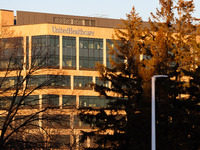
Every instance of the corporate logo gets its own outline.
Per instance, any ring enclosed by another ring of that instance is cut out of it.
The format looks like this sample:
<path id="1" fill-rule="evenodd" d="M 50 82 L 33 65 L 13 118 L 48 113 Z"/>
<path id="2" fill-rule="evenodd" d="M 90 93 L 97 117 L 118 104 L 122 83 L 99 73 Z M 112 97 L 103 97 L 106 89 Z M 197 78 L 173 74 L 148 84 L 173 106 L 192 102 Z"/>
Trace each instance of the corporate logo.
<path id="1" fill-rule="evenodd" d="M 77 29 L 69 28 L 65 28 L 52 26 L 52 31 L 53 33 L 57 33 L 72 34 L 83 35 L 94 36 L 94 32 L 92 31 L 86 31 L 81 28 Z"/>

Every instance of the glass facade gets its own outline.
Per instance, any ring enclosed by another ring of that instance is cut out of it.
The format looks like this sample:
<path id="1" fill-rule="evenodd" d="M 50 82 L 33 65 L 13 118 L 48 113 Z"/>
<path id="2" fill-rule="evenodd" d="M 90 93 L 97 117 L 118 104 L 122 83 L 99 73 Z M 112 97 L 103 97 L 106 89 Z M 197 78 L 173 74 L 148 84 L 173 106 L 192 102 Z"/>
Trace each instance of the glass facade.
<path id="1" fill-rule="evenodd" d="M 40 36 L 33 36 L 32 39 L 32 53 L 31 62 L 32 66 L 36 66 L 51 67 L 59 67 L 59 36 L 47 35 L 42 35 Z"/>
<path id="2" fill-rule="evenodd" d="M 106 63 L 107 67 L 111 68 L 112 67 L 111 64 L 110 59 L 117 63 L 123 62 L 124 60 L 118 58 L 116 57 L 118 56 L 109 54 L 109 46 L 107 45 L 110 45 L 113 49 L 114 45 L 114 44 L 112 40 L 111 39 L 107 39 L 106 42 L 106 46 L 107 44 L 106 49 Z"/>
<path id="3" fill-rule="evenodd" d="M 18 77 L 14 76 L 16 77 L 0 77 L 0 87 L 3 88 L 12 88 L 16 87 L 16 86 L 20 88 L 21 87 L 23 86 L 23 77 L 21 76 L 22 77 Z"/>
<path id="4" fill-rule="evenodd" d="M 97 77 L 96 78 L 96 83 L 97 85 L 101 85 L 107 87 L 109 86 L 108 82 L 109 83 L 108 81 L 103 81 L 99 79 L 101 78 Z"/>
<path id="5" fill-rule="evenodd" d="M 75 69 L 77 64 L 77 60 L 76 56 L 78 50 L 79 52 L 79 68 L 82 69 L 95 69 L 95 66 L 97 62 L 103 63 L 103 39 L 93 38 L 86 38 L 80 37 L 79 40 L 79 49 L 77 49 L 76 42 L 76 37 L 66 36 L 62 36 L 62 68 L 68 68 Z M 32 66 L 37 65 L 35 66 L 56 67 L 58 68 L 60 66 L 59 61 L 60 57 L 59 56 L 59 36 L 47 35 L 43 35 L 39 36 L 32 36 Z M 106 63 L 108 67 L 111 67 L 111 64 L 109 58 L 112 58 L 114 61 L 121 62 L 123 61 L 119 59 L 114 55 L 110 55 L 109 52 L 108 43 L 111 47 L 115 46 L 111 39 L 107 39 L 106 42 L 107 45 L 106 50 Z M 26 51 L 27 55 L 27 62 L 28 64 L 29 52 L 28 54 L 29 46 L 29 37 L 26 37 L 27 45 Z"/>
<path id="6" fill-rule="evenodd" d="M 25 128 L 28 129 L 33 129 L 38 127 L 39 125 L 39 116 L 36 116 L 32 119 L 31 120 L 29 115 L 18 115 L 20 116 L 16 116 L 13 120 L 14 121 L 14 125 L 16 128 L 20 126 L 22 124 L 26 122 L 27 123 L 24 127 L 25 130 Z M 30 119 L 29 123 L 27 120 L 29 120 Z"/>
<path id="7" fill-rule="evenodd" d="M 53 148 L 58 149 L 56 148 L 61 147 L 62 150 L 64 146 L 65 147 L 69 147 L 70 143 L 70 135 L 66 135 L 56 134 L 54 135 L 52 135 L 50 139 L 50 148 Z M 54 142 L 51 142 L 52 141 Z"/>
<path id="8" fill-rule="evenodd" d="M 14 101 L 14 105 L 19 105 L 17 104 L 21 103 L 19 109 L 27 109 L 25 108 L 32 109 L 39 108 L 39 95 L 28 95 L 30 96 L 25 97 L 27 96 L 21 97 L 23 96 L 16 96 L 18 97 L 12 96 L 14 97 L 10 96 L 12 97 L 0 97 L 0 109 L 5 109 L 9 107 L 10 107 L 12 101 Z"/>
<path id="9" fill-rule="evenodd" d="M 30 95 L 24 99 L 24 107 L 30 109 L 32 109 L 37 108 L 38 110 L 39 106 L 39 102 L 40 98 L 39 100 L 39 95 Z"/>
<path id="10" fill-rule="evenodd" d="M 42 126 L 46 128 L 57 128 L 68 129 L 70 126 L 70 115 L 61 115 L 59 114 L 53 115 L 47 114 L 49 115 L 43 115 L 42 118 Z"/>
<path id="11" fill-rule="evenodd" d="M 38 36 L 33 36 L 30 38 L 27 36 L 25 40 L 26 42 L 26 46 L 25 50 L 26 54 L 26 68 L 29 68 L 29 60 L 31 55 L 31 64 L 36 66 L 57 67 L 59 68 L 60 56 L 60 50 L 62 50 L 62 65 L 63 69 L 68 68 L 76 68 L 77 59 L 76 56 L 78 50 L 79 52 L 79 69 L 95 69 L 95 64 L 98 62 L 103 63 L 103 39 L 93 38 L 87 38 L 79 37 L 79 49 L 77 49 L 76 42 L 77 37 L 66 36 L 62 36 L 62 48 L 60 48 L 59 36 L 49 35 L 40 35 Z M 27 84 L 29 87 L 46 86 L 51 86 L 51 88 L 71 88 L 71 75 L 33 75 L 27 80 Z M 2 52 L 3 56 L 8 56 L 9 50 L 13 50 L 17 48 L 21 50 L 21 54 L 17 53 L 17 58 L 20 58 L 20 62 L 22 62 L 23 54 L 23 38 L 15 38 L 11 39 L 6 39 L 2 40 L 3 45 L 7 51 Z M 74 89 L 88 89 L 92 90 L 89 83 L 93 83 L 93 76 L 79 76 L 73 75 L 73 81 Z M 99 97 L 91 96 L 86 97 L 81 97 L 80 101 L 80 106 L 85 107 L 102 107 L 107 106 L 105 100 L 101 101 Z M 66 95 L 62 95 L 62 104 L 63 108 L 71 106 L 76 106 L 76 96 Z M 59 95 L 46 95 L 43 101 L 43 105 L 44 103 L 54 106 L 59 106 Z M 14 87 L 16 83 L 16 77 L 7 77 L 6 80 L 0 78 L 2 88 Z M 107 45 L 106 50 L 106 62 L 108 67 L 112 67 L 111 66 L 109 59 L 110 56 L 115 62 L 119 60 L 114 56 L 109 54 L 109 50 Z M 95 83 L 99 85 L 108 86 L 108 81 L 104 82 L 104 81 L 99 80 L 99 77 L 95 77 Z M 110 44 L 112 48 L 114 45 L 111 39 L 107 39 L 105 44 Z M 5 63 L 2 61 L 3 57 L 1 57 L 0 68 L 5 67 Z M 13 39 L 18 46 L 8 45 Z M 30 99 L 36 98 L 33 96 L 26 102 L 29 103 L 33 100 Z M 30 47 L 29 42 L 31 42 L 31 53 L 29 53 Z M 37 99 L 39 99 L 38 94 Z"/>
<path id="12" fill-rule="evenodd" d="M 59 106 L 59 95 L 42 95 L 42 106 L 45 107 L 52 107 L 55 108 L 53 107 L 58 108 Z"/>
<path id="13" fill-rule="evenodd" d="M 22 66 L 25 59 L 26 65 L 24 66 L 27 70 L 39 65 L 39 69 L 48 68 L 50 69 L 44 69 L 51 72 L 33 75 L 30 76 L 25 83 L 27 82 L 28 90 L 37 87 L 39 87 L 37 92 L 30 95 L 23 100 L 23 106 L 19 109 L 31 109 L 30 111 L 36 111 L 32 109 L 37 109 L 39 111 L 47 107 L 51 108 L 53 113 L 39 115 L 38 120 L 34 122 L 34 124 L 45 128 L 66 129 L 79 129 L 83 128 L 88 129 L 93 125 L 88 124 L 81 121 L 75 109 L 79 107 L 91 107 L 100 108 L 109 106 L 108 104 L 109 100 L 101 97 L 89 95 L 95 91 L 85 91 L 88 90 L 93 90 L 90 84 L 94 82 L 99 85 L 102 85 L 108 87 L 108 82 L 101 81 L 96 73 L 91 71 L 94 70 L 97 62 L 103 64 L 103 39 L 65 36 L 44 35 L 25 37 L 26 46 L 23 50 L 23 38 L 19 39 L 19 43 L 18 49 L 21 50 L 20 53 L 15 54 L 16 60 L 11 60 L 11 66 L 17 63 Z M 70 144 L 70 136 L 63 132 L 63 135 L 52 135 L 52 140 L 56 141 L 61 147 Z M 0 69 L 4 68 L 5 70 L 11 52 L 16 49 L 7 46 L 6 52 L 2 52 L 2 56 L 0 56 Z M 6 77 L 6 81 L 4 78 L 0 77 L 1 88 L 6 88 L 15 87 L 17 81 L 17 77 Z M 0 98 L 0 109 L 7 109 L 10 105 L 13 98 Z M 107 58 L 106 62 L 108 67 L 111 67 L 109 57 L 117 61 L 116 57 L 108 54 L 108 46 L 106 52 Z M 56 114 L 57 109 L 63 109 L 61 114 Z M 16 104 L 23 98 L 19 96 L 16 99 Z M 113 44 L 111 40 L 106 40 L 107 43 Z M 42 88 L 41 93 L 36 93 L 40 90 L 40 86 Z M 86 22 L 84 23 L 92 25 L 92 22 Z M 83 70 L 90 70 L 92 74 L 88 71 L 84 72 Z M 28 128 L 34 128 L 31 124 Z M 52 73 L 54 70 L 59 74 Z M 24 77 L 20 77 L 21 82 Z M 25 58 L 23 52 L 26 53 Z M 79 58 L 77 58 L 77 54 L 79 54 Z M 83 95 L 88 94 L 87 97 Z"/>
<path id="14" fill-rule="evenodd" d="M 80 107 L 106 107 L 108 102 L 108 100 L 104 98 L 96 96 L 80 96 L 79 99 L 79 103 Z"/>
<path id="15" fill-rule="evenodd" d="M 86 38 L 80 38 L 79 41 L 79 61 L 80 69 L 89 68 L 94 69 L 97 62 L 103 63 L 103 39 Z"/>
<path id="16" fill-rule="evenodd" d="M 62 95 L 62 106 L 63 108 L 67 108 L 71 106 L 74 107 L 76 106 L 76 96 L 74 95 Z"/>
<path id="17" fill-rule="evenodd" d="M 40 105 L 39 101 L 40 101 L 39 95 L 29 95 L 28 97 L 24 97 L 18 96 L 16 98 L 10 97 L 0 97 L 0 107 L 1 109 L 8 108 L 13 100 L 15 100 L 15 104 L 17 105 L 18 103 L 22 101 L 22 104 L 19 109 L 38 109 Z M 79 106 L 82 107 L 107 107 L 109 102 L 110 101 L 102 97 L 96 96 L 79 96 Z M 59 95 L 56 95 L 50 94 L 48 95 L 42 95 L 42 106 L 43 108 L 46 107 L 60 108 L 59 97 Z M 71 108 L 75 108 L 77 104 L 76 103 L 76 95 L 61 95 L 62 97 L 62 108 L 64 109 Z"/>
<path id="18" fill-rule="evenodd" d="M 62 38 L 63 44 L 63 50 L 62 48 L 63 54 L 63 61 L 62 59 L 63 65 L 62 63 L 63 68 L 68 67 L 76 67 L 76 37 L 71 37 L 63 36 L 63 40 Z"/>
<path id="19" fill-rule="evenodd" d="M 34 75 L 36 76 L 31 76 L 28 80 L 28 85 L 29 87 L 34 86 L 32 87 L 43 86 L 50 86 L 57 87 L 55 86 L 59 87 L 70 88 L 71 85 L 70 76 L 58 75 Z"/>
<path id="20" fill-rule="evenodd" d="M 23 50 L 23 38 L 19 37 L 21 38 L 10 38 L 0 39 L 0 50 L 1 48 L 0 55 L 0 68 L 1 70 L 14 69 L 22 69 L 23 65 L 23 59 L 24 55 Z"/>
<path id="21" fill-rule="evenodd" d="M 90 127 L 90 124 L 83 122 L 80 120 L 79 116 L 76 116 L 75 114 L 74 119 L 74 124 L 73 124 L 76 128 L 83 127 Z"/>
<path id="22" fill-rule="evenodd" d="M 13 100 L 9 97 L 1 97 L 0 100 L 0 109 L 5 109 L 9 107 L 10 107 L 11 103 L 11 100 Z"/>
<path id="23" fill-rule="evenodd" d="M 74 76 L 74 87 L 77 88 L 84 88 L 82 89 L 87 88 L 91 88 L 89 83 L 92 83 L 92 77 L 84 76 Z"/>

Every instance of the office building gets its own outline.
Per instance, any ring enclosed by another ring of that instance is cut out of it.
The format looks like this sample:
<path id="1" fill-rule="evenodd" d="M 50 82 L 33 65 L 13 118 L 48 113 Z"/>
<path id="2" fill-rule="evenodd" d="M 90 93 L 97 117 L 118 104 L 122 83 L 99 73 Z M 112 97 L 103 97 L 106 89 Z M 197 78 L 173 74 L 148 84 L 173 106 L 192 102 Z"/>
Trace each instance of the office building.
<path id="1" fill-rule="evenodd" d="M 45 102 L 56 108 L 51 111 L 49 115 L 57 115 L 58 110 L 62 110 L 61 117 L 66 118 L 68 126 L 59 133 L 60 139 L 66 144 L 72 145 L 75 140 L 77 145 L 82 130 L 90 130 L 89 126 L 81 122 L 77 116 L 78 114 L 77 109 L 80 107 L 106 107 L 107 103 L 107 100 L 99 97 L 98 93 L 93 90 L 88 83 L 92 82 L 100 84 L 108 84 L 105 86 L 110 86 L 109 83 L 103 83 L 99 79 L 98 71 L 95 70 L 95 64 L 99 62 L 107 66 L 110 66 L 107 43 L 112 44 L 112 36 L 114 33 L 114 28 L 116 28 L 122 23 L 121 20 L 104 18 L 88 17 L 65 15 L 17 11 L 15 17 L 13 11 L 5 10 L 0 10 L 0 21 L 1 33 L 4 45 L 14 38 L 18 45 L 18 49 L 21 49 L 21 54 L 16 55 L 19 59 L 18 63 L 23 63 L 23 70 L 27 71 L 36 66 L 42 67 L 35 72 L 28 84 L 29 87 L 36 87 L 45 81 L 51 79 L 51 81 L 44 88 L 35 90 L 29 95 L 29 99 L 39 99 L 39 108 L 25 108 L 21 111 L 26 114 L 33 110 L 30 109 L 40 109 L 44 107 Z M 8 50 L 2 51 L 0 64 L 1 72 L 1 82 L 3 79 L 7 65 L 9 60 L 5 58 L 9 52 L 10 48 Z M 2 84 L 1 88 L 7 88 L 15 84 L 16 78 L 14 74 L 10 73 L 7 77 L 7 81 Z M 1 106 L 7 106 L 9 103 L 1 101 Z M 90 146 L 90 138 L 85 145 Z M 17 63 L 13 61 L 10 61 L 11 66 Z M 38 123 L 42 126 L 41 122 Z"/>

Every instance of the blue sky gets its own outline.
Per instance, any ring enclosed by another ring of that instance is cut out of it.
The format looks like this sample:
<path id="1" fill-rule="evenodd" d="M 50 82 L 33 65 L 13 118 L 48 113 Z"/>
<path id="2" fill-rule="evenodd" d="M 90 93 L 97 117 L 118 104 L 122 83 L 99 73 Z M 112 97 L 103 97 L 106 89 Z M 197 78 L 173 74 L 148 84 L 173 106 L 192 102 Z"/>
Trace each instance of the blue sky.
<path id="1" fill-rule="evenodd" d="M 150 17 L 150 12 L 155 12 L 157 7 L 159 6 L 159 0 L 3 0 L 5 1 L 1 2 L 0 9 L 16 10 L 27 11 L 39 12 L 52 13 L 58 14 L 75 15 L 85 16 L 98 17 L 116 18 L 117 19 L 121 18 L 125 19 L 126 18 L 126 14 L 129 13 L 133 6 L 135 6 L 136 10 L 145 22 L 146 20 L 147 22 L 149 15 Z M 194 0 L 195 5 L 196 7 L 196 11 L 193 16 L 200 18 L 200 0 Z"/>

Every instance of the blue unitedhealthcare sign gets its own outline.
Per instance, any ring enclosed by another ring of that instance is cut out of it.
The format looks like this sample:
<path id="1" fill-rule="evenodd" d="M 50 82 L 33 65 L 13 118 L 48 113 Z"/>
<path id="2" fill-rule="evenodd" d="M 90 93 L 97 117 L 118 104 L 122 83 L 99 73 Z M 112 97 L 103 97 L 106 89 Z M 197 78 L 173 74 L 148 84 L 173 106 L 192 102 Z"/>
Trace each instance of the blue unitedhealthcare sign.
<path id="1" fill-rule="evenodd" d="M 83 35 L 94 36 L 94 32 L 92 31 L 88 31 L 81 29 L 83 28 L 77 29 L 69 28 L 65 28 L 52 26 L 52 32 L 55 33 L 59 33 L 72 34 Z"/>

